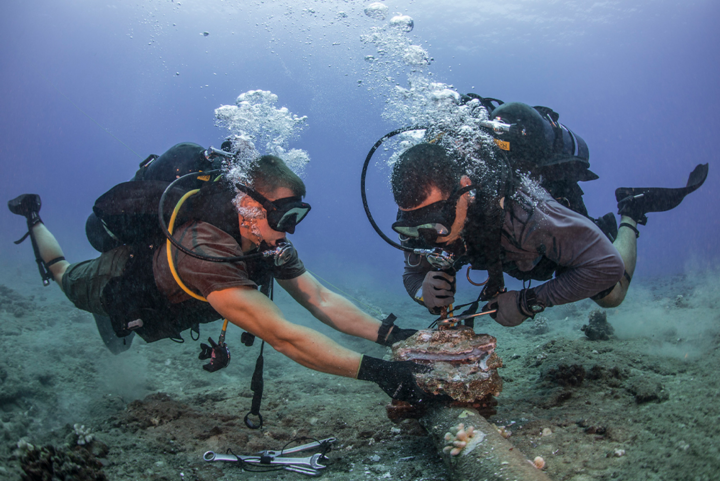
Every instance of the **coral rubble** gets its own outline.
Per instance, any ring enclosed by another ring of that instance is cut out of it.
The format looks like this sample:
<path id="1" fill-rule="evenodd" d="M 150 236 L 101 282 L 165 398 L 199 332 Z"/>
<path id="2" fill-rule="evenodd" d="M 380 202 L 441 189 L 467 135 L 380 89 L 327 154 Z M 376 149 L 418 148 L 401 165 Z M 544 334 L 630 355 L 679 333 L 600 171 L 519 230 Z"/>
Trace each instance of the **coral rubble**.
<path id="1" fill-rule="evenodd" d="M 428 392 L 438 395 L 446 395 L 456 401 L 471 403 L 499 394 L 502 389 L 502 381 L 497 372 L 497 368 L 502 367 L 502 362 L 495 352 L 496 340 L 493 336 L 475 334 L 471 328 L 462 326 L 454 329 L 438 330 L 422 330 L 406 340 L 395 344 L 393 348 L 393 359 L 398 360 L 407 360 L 426 365 L 432 368 L 428 371 L 415 376 L 419 386 Z"/>

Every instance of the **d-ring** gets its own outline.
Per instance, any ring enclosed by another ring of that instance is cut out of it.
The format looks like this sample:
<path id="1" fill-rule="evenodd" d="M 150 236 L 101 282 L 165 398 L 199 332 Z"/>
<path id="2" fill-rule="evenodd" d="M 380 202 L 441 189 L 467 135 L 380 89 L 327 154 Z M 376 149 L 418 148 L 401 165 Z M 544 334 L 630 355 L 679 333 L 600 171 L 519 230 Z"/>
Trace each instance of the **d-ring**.
<path id="1" fill-rule="evenodd" d="M 261 414 L 259 413 L 256 414 L 259 420 L 259 423 L 257 424 L 250 419 L 251 414 L 255 414 L 251 412 L 248 412 L 245 417 L 244 421 L 247 427 L 251 429 L 260 429 L 263 425 L 263 419 Z"/>
<path id="2" fill-rule="evenodd" d="M 470 274 L 471 266 L 468 266 L 466 273 L 467 280 L 473 285 L 476 286 L 482 286 L 488 283 L 489 279 L 489 275 L 485 282 L 480 283 L 477 283 L 473 281 L 470 277 Z"/>

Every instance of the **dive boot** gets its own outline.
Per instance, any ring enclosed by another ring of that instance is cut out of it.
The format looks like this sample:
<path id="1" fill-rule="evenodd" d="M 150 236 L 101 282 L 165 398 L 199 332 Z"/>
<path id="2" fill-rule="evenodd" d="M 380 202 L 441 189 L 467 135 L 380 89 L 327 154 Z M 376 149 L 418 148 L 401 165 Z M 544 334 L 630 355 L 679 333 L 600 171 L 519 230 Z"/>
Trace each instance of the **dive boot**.
<path id="1" fill-rule="evenodd" d="M 708 164 L 698 164 L 690 175 L 686 187 L 680 188 L 619 188 L 614 192 L 618 203 L 618 215 L 627 216 L 635 220 L 638 224 L 645 225 L 647 221 L 646 213 L 667 211 L 676 207 L 681 203 L 685 196 L 697 190 L 706 180 L 708 173 Z"/>
<path id="2" fill-rule="evenodd" d="M 27 219 L 29 228 L 40 222 L 42 222 L 39 216 L 39 212 L 41 208 L 42 203 L 39 195 L 35 194 L 23 194 L 7 202 L 8 203 L 8 207 L 11 212 L 17 215 L 23 216 Z"/>
<path id="3" fill-rule="evenodd" d="M 613 243 L 616 239 L 618 234 L 618 227 L 615 216 L 613 213 L 610 212 L 596 219 L 591 219 L 600 229 L 608 238 Z"/>

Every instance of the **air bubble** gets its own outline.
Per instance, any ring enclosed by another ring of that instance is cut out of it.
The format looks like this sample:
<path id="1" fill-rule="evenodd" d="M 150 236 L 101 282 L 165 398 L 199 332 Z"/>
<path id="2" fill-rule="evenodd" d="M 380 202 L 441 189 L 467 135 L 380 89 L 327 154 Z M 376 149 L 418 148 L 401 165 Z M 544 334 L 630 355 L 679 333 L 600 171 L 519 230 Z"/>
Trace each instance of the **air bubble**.
<path id="1" fill-rule="evenodd" d="M 405 51 L 403 58 L 404 62 L 408 65 L 415 66 L 423 66 L 429 64 L 429 56 L 427 52 L 421 47 L 416 45 L 410 45 Z"/>
<path id="2" fill-rule="evenodd" d="M 414 26 L 414 22 L 412 18 L 408 16 L 404 15 L 399 15 L 391 18 L 390 22 L 390 26 L 405 32 L 409 32 L 413 30 Z"/>
<path id="3" fill-rule="evenodd" d="M 369 17 L 376 20 L 384 20 L 387 15 L 388 8 L 385 4 L 378 2 L 374 2 L 366 7 L 363 12 Z"/>

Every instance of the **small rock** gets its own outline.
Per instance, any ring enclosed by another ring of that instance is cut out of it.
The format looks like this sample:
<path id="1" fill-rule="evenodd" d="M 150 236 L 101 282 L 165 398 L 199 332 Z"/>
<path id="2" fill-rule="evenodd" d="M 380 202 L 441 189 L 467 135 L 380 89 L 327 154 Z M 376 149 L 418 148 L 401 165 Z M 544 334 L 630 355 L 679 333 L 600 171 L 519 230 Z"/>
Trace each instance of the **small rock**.
<path id="1" fill-rule="evenodd" d="M 637 403 L 639 404 L 652 401 L 661 402 L 667 400 L 669 396 L 664 390 L 660 382 L 646 377 L 638 376 L 631 379 L 627 382 L 626 389 L 629 392 L 634 396 Z"/>
<path id="2" fill-rule="evenodd" d="M 535 318 L 530 328 L 531 333 L 535 335 L 541 335 L 546 333 L 550 331 L 546 317 L 537 315 Z"/>
<path id="3" fill-rule="evenodd" d="M 584 367 L 578 364 L 568 365 L 564 364 L 560 364 L 550 369 L 542 375 L 543 379 L 557 384 L 561 386 L 572 387 L 581 385 L 585 377 L 586 373 Z"/>
<path id="4" fill-rule="evenodd" d="M 685 308 L 689 307 L 689 305 L 687 301 L 684 297 L 683 295 L 677 295 L 674 302 L 676 308 Z"/>
<path id="5" fill-rule="evenodd" d="M 589 340 L 609 340 L 614 333 L 614 328 L 607 321 L 607 315 L 606 311 L 600 310 L 594 310 L 589 316 L 589 324 L 581 326 L 581 329 Z"/>

